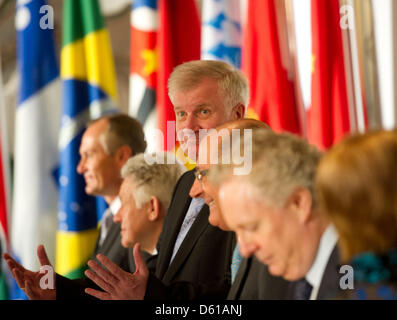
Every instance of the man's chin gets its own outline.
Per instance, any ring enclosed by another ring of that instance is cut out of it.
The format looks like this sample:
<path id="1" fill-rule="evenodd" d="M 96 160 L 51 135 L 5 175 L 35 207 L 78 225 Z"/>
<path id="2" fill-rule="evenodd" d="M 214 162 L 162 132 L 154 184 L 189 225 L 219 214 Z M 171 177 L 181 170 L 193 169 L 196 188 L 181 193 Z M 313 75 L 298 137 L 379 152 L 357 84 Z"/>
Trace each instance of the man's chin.
<path id="1" fill-rule="evenodd" d="M 126 241 L 123 241 L 122 239 L 121 243 L 124 248 L 128 248 L 131 247 L 130 243 Z"/>
<path id="2" fill-rule="evenodd" d="M 295 281 L 300 279 L 305 275 L 300 276 L 295 273 L 294 270 L 289 270 L 284 268 L 278 267 L 275 265 L 268 265 L 268 269 L 270 274 L 276 277 L 281 277 L 285 280 L 290 281 Z"/>
<path id="3" fill-rule="evenodd" d="M 87 195 L 94 196 L 101 196 L 101 193 L 97 190 L 91 187 L 87 187 L 85 188 L 85 192 Z"/>
<path id="4" fill-rule="evenodd" d="M 256 257 L 260 262 L 268 267 L 268 272 L 274 276 L 284 276 L 285 272 L 284 268 L 280 267 L 280 265 L 277 265 L 274 260 L 272 262 L 272 259 L 267 259 L 267 260 L 262 257 L 260 257 L 256 256 Z"/>

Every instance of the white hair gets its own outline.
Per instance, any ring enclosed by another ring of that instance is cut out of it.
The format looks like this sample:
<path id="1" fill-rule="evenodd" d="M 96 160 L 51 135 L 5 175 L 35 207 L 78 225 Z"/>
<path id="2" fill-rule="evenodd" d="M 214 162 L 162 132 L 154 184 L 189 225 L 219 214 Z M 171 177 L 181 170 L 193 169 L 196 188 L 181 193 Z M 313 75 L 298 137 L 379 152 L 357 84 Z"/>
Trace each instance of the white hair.
<path id="1" fill-rule="evenodd" d="M 287 199 L 295 189 L 300 187 L 306 189 L 311 193 L 313 201 L 315 204 L 314 181 L 317 167 L 321 154 L 315 147 L 310 145 L 307 141 L 294 135 L 287 133 L 277 134 L 268 130 L 253 129 L 252 141 L 247 142 L 252 144 L 252 169 L 249 175 L 241 176 L 236 176 L 239 180 L 247 182 L 255 189 L 258 196 L 268 203 L 280 207 L 284 205 Z M 230 178 L 236 165 L 227 165 L 219 164 L 210 169 L 209 178 L 212 183 L 218 185 Z M 242 148 L 243 150 L 244 139 L 240 139 L 240 148 L 236 149 L 239 153 Z"/>
<path id="2" fill-rule="evenodd" d="M 232 108 L 240 103 L 247 107 L 249 100 L 249 89 L 247 79 L 241 71 L 226 63 L 221 61 L 207 60 L 195 60 L 193 61 L 186 62 L 175 67 L 168 80 L 168 90 L 170 99 L 173 103 L 175 93 L 179 91 L 185 92 L 197 86 L 203 79 L 207 78 L 214 79 L 217 83 L 225 99 L 225 107 Z"/>
<path id="3" fill-rule="evenodd" d="M 133 194 L 137 207 L 140 208 L 149 201 L 152 196 L 156 197 L 166 211 L 170 203 L 173 190 L 179 178 L 185 170 L 184 166 L 175 161 L 168 163 L 161 163 L 154 161 L 147 162 L 148 155 L 139 154 L 130 158 L 122 168 L 121 172 L 123 179 L 132 178 L 134 186 L 133 190 Z M 150 154 L 153 160 L 176 157 L 174 155 L 167 152 L 158 152 Z"/>

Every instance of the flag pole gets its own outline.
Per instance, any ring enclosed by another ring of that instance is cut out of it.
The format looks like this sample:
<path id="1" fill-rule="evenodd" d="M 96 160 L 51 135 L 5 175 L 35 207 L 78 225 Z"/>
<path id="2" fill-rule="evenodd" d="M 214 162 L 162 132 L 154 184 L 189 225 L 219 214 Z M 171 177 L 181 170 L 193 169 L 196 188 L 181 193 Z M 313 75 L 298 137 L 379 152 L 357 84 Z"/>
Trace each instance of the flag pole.
<path id="1" fill-rule="evenodd" d="M 356 111 L 356 105 L 355 92 L 354 81 L 353 64 L 351 52 L 351 42 L 349 30 L 348 28 L 341 28 L 342 40 L 343 52 L 345 67 L 346 86 L 348 103 L 349 112 L 350 128 L 350 132 L 358 132 L 358 123 Z M 339 7 L 348 5 L 347 0 L 339 0 Z"/>
<path id="2" fill-rule="evenodd" d="M 289 51 L 291 62 L 292 60 L 293 80 L 294 84 L 296 101 L 301 128 L 301 133 L 303 137 L 307 137 L 307 123 L 306 114 L 301 87 L 300 80 L 298 64 L 297 51 L 295 28 L 293 10 L 293 5 L 292 0 L 284 0 L 285 16 L 288 35 Z"/>
<path id="3" fill-rule="evenodd" d="M 382 127 L 379 86 L 378 71 L 377 56 L 375 48 L 374 20 L 373 15 L 373 8 L 371 0 L 354 0 L 354 8 L 356 13 L 355 18 L 357 34 L 358 55 L 361 73 L 361 82 L 363 90 L 364 108 L 366 110 L 368 118 L 368 127 L 371 129 L 378 129 Z"/>
<path id="4" fill-rule="evenodd" d="M 340 26 L 342 30 L 343 47 L 346 69 L 346 75 L 349 103 L 349 108 L 351 128 L 351 132 L 365 132 L 366 129 L 365 114 L 363 99 L 363 92 L 361 83 L 360 68 L 358 53 L 357 37 L 356 30 L 354 3 L 353 0 L 339 0 L 340 5 L 341 21 Z M 343 19 L 342 14 L 347 15 L 346 25 L 343 25 Z"/>

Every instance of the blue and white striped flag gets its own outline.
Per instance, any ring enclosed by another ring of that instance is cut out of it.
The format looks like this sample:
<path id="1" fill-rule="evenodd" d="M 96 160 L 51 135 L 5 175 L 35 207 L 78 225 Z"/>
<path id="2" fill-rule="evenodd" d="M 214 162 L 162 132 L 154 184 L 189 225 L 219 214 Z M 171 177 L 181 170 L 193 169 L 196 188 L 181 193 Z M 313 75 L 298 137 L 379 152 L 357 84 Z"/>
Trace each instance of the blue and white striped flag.
<path id="1" fill-rule="evenodd" d="M 240 69 L 241 61 L 241 47 L 242 39 L 241 16 L 241 0 L 203 0 L 202 7 L 202 29 L 201 58 L 204 59 L 224 61 Z"/>
<path id="2" fill-rule="evenodd" d="M 58 195 L 56 178 L 54 174 L 58 165 L 58 142 L 59 122 L 61 107 L 61 89 L 53 37 L 53 32 L 43 20 L 51 19 L 47 5 L 44 0 L 19 0 L 16 5 L 17 54 L 20 83 L 18 105 L 16 113 L 15 136 L 13 207 L 11 227 L 11 245 L 14 253 L 26 269 L 38 270 L 39 266 L 36 249 L 39 244 L 44 244 L 51 262 L 55 260 L 55 240 L 57 225 L 57 203 Z"/>

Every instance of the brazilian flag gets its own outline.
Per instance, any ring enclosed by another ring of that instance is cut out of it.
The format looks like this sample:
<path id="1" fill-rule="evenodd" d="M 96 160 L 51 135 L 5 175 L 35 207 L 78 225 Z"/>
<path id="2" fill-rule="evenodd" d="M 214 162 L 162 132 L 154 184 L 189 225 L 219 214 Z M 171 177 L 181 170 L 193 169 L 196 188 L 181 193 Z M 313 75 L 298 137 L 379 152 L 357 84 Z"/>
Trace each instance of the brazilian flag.
<path id="1" fill-rule="evenodd" d="M 59 141 L 60 165 L 58 174 L 59 184 L 58 225 L 56 259 L 56 272 L 71 278 L 82 278 L 87 260 L 92 256 L 98 233 L 97 224 L 96 199 L 87 195 L 84 190 L 85 183 L 82 176 L 76 173 L 77 165 L 80 159 L 78 151 L 86 123 L 107 113 L 116 111 L 117 91 L 115 71 L 109 36 L 97 0 L 64 0 L 61 61 L 62 97 L 62 107 L 61 128 Z"/>

